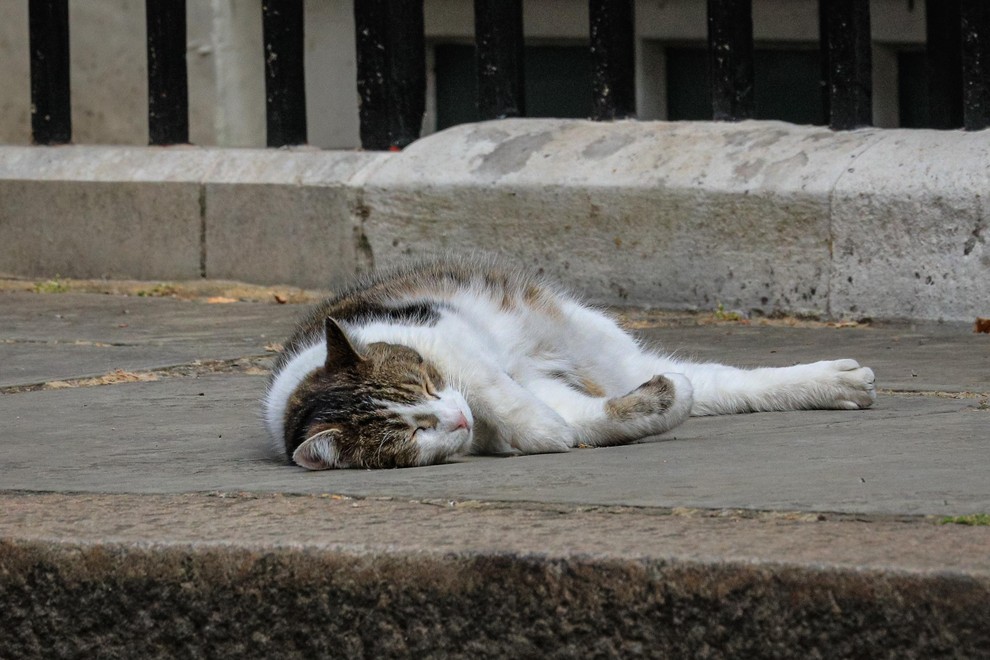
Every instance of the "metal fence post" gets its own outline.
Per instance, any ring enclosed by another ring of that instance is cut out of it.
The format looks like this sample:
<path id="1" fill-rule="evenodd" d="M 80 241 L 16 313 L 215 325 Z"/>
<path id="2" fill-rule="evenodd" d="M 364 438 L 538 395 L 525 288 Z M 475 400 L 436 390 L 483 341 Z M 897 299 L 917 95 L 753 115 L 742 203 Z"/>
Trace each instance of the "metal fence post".
<path id="1" fill-rule="evenodd" d="M 731 121 L 752 118 L 755 112 L 754 89 L 752 12 L 752 0 L 708 0 L 708 32 L 711 94 L 712 99 L 713 119 L 720 121 Z"/>
<path id="2" fill-rule="evenodd" d="M 962 62 L 960 0 L 941 0 L 926 3 L 926 81 L 929 97 L 928 122 L 931 127 L 944 129 L 960 127 L 962 123 Z"/>
<path id="3" fill-rule="evenodd" d="M 30 82 L 32 108 L 31 117 L 33 142 L 43 145 L 70 143 L 72 133 L 70 95 L 68 0 L 29 0 L 29 13 Z"/>
<path id="4" fill-rule="evenodd" d="M 984 0 L 963 0 L 961 11 L 961 23 L 963 54 L 963 112 L 965 129 L 972 131 L 990 128 L 990 4 Z"/>
<path id="5" fill-rule="evenodd" d="M 425 110 L 425 54 L 423 0 L 354 0 L 357 60 L 357 86 L 359 98 L 360 132 L 362 147 L 370 150 L 401 149 L 420 136 Z"/>
<path id="6" fill-rule="evenodd" d="M 474 0 L 475 17 L 476 61 L 478 84 L 478 106 L 481 119 L 493 119 L 525 115 L 524 81 L 523 65 L 524 59 L 522 0 Z"/>
<path id="7" fill-rule="evenodd" d="M 149 118 L 149 142 L 154 145 L 189 143 L 189 135 L 187 66 L 186 59 L 186 0 L 146 0 Z"/>
<path id="8" fill-rule="evenodd" d="M 391 0 L 386 22 L 388 40 L 389 108 L 389 148 L 404 148 L 420 136 L 426 107 L 426 80 L 423 0 Z"/>
<path id="9" fill-rule="evenodd" d="M 262 9 L 265 73 L 267 146 L 272 147 L 305 144 L 307 139 L 304 52 L 304 4 L 302 0 L 263 0 Z"/>
<path id="10" fill-rule="evenodd" d="M 635 116 L 635 56 L 634 6 L 632 0 L 589 0 L 590 46 L 592 61 L 592 120 L 610 120 Z"/>
<path id="11" fill-rule="evenodd" d="M 830 125 L 833 130 L 847 130 L 872 125 L 872 97 L 871 42 L 869 0 L 818 0 L 825 5 L 820 12 L 826 18 L 825 33 L 826 40 L 821 46 L 827 53 L 829 72 L 827 92 L 829 96 Z"/>

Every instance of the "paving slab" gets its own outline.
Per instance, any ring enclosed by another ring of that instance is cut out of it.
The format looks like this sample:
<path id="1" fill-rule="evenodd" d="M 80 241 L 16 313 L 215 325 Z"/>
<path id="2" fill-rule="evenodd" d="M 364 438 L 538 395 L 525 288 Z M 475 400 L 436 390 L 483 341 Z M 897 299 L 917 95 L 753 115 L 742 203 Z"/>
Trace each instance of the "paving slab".
<path id="1" fill-rule="evenodd" d="M 221 304 L 147 297 L 107 296 L 73 293 L 43 294 L 0 292 L 0 305 L 5 310 L 0 323 L 0 387 L 37 384 L 48 381 L 97 376 L 118 369 L 130 371 L 156 369 L 203 360 L 224 360 L 270 352 L 267 347 L 286 336 L 300 308 L 271 304 L 238 302 Z"/>
<path id="2" fill-rule="evenodd" d="M 3 385 L 100 375 L 118 368 L 146 373 L 156 381 L 11 393 L 0 398 L 5 458 L 0 474 L 0 490 L 164 493 L 243 490 L 462 500 L 469 499 L 633 506 L 772 509 L 884 514 L 963 514 L 990 510 L 990 484 L 981 468 L 990 462 L 990 338 L 959 324 L 880 325 L 848 328 L 761 326 L 754 324 L 688 325 L 645 315 L 637 325 L 644 340 L 682 355 L 743 365 L 786 365 L 805 360 L 851 356 L 876 368 L 881 395 L 875 408 L 865 411 L 808 411 L 691 419 L 671 434 L 626 447 L 575 451 L 568 454 L 524 457 L 463 457 L 445 465 L 395 471 L 310 473 L 284 464 L 268 447 L 257 412 L 265 384 L 261 368 L 221 374 L 194 368 L 178 378 L 161 367 L 266 354 L 266 348 L 281 339 L 305 308 L 261 303 L 212 304 L 168 299 L 96 295 L 7 293 L 2 326 Z"/>
<path id="3" fill-rule="evenodd" d="M 772 509 L 894 514 L 963 514 L 990 510 L 990 482 L 984 468 L 990 461 L 990 410 L 980 410 L 979 400 L 897 395 L 884 396 L 872 410 L 769 413 L 692 419 L 667 436 L 625 447 L 575 450 L 568 454 L 515 457 L 464 457 L 443 465 L 403 470 L 310 472 L 285 464 L 270 451 L 258 419 L 258 404 L 265 383 L 262 377 L 226 374 L 151 382 L 21 393 L 0 398 L 0 415 L 5 421 L 5 465 L 0 474 L 0 490 L 166 493 L 213 491 L 273 491 L 287 493 L 336 493 L 359 496 L 499 500 L 637 506 Z"/>

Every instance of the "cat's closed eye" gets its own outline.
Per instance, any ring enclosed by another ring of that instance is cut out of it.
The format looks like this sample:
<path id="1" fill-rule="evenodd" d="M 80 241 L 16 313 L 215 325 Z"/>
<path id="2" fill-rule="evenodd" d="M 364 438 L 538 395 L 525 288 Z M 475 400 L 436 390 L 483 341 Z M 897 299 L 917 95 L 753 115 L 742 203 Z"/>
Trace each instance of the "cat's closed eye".
<path id="1" fill-rule="evenodd" d="M 428 430 L 435 429 L 439 423 L 439 420 L 437 416 L 431 414 L 419 415 L 414 420 L 417 426 L 416 430 Z"/>
<path id="2" fill-rule="evenodd" d="M 430 390 L 430 389 L 424 381 L 417 379 L 411 380 L 405 382 L 400 385 L 401 389 L 416 395 L 425 395 L 432 398 L 438 398 Z"/>
<path id="3" fill-rule="evenodd" d="M 440 395 L 435 389 L 434 384 L 428 379 L 423 380 L 423 387 L 427 395 L 434 399 L 440 399 Z"/>

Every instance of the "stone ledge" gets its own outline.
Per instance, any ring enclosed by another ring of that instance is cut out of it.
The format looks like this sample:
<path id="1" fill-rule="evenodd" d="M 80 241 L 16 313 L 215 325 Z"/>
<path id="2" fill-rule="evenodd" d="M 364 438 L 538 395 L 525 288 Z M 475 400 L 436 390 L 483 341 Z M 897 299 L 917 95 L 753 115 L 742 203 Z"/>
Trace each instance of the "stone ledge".
<path id="1" fill-rule="evenodd" d="M 590 655 L 667 657 L 818 655 L 832 657 L 980 655 L 990 642 L 985 620 L 990 597 L 990 567 L 985 554 L 987 529 L 937 526 L 920 519 L 858 521 L 794 514 L 723 516 L 630 509 L 505 505 L 472 502 L 422 503 L 324 497 L 7 495 L 2 497 L 6 516 L 0 524 L 0 608 L 4 613 L 4 649 L 11 657 L 86 654 L 204 657 L 261 657 L 324 654 L 395 656 L 434 654 L 477 657 Z"/>
<path id="2" fill-rule="evenodd" d="M 990 247 L 986 246 L 990 222 L 990 132 L 871 129 L 844 133 L 774 122 L 709 123 L 621 122 L 519 119 L 459 126 L 419 140 L 401 153 L 110 147 L 0 147 L 0 271 L 19 275 L 175 279 L 203 276 L 314 287 L 334 286 L 369 268 L 426 252 L 480 250 L 501 252 L 526 265 L 550 273 L 597 302 L 676 308 L 727 308 L 850 317 L 967 320 L 990 313 Z"/>

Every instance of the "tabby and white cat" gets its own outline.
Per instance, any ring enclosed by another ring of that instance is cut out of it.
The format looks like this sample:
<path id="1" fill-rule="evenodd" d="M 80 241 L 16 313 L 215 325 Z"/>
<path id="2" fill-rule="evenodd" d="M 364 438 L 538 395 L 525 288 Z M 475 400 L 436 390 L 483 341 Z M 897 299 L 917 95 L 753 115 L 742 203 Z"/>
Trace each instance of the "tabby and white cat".
<path id="1" fill-rule="evenodd" d="M 372 276 L 351 289 L 318 305 L 296 330 L 277 359 L 264 403 L 265 424 L 278 451 L 304 468 L 384 468 L 434 464 L 461 452 L 490 454 L 563 452 L 579 445 L 600 446 L 624 444 L 667 431 L 694 415 L 823 408 L 856 409 L 868 407 L 876 400 L 873 372 L 848 359 L 777 368 L 744 369 L 683 361 L 644 348 L 605 314 L 589 307 L 544 279 L 527 275 L 485 258 L 474 260 L 439 260 Z"/>

